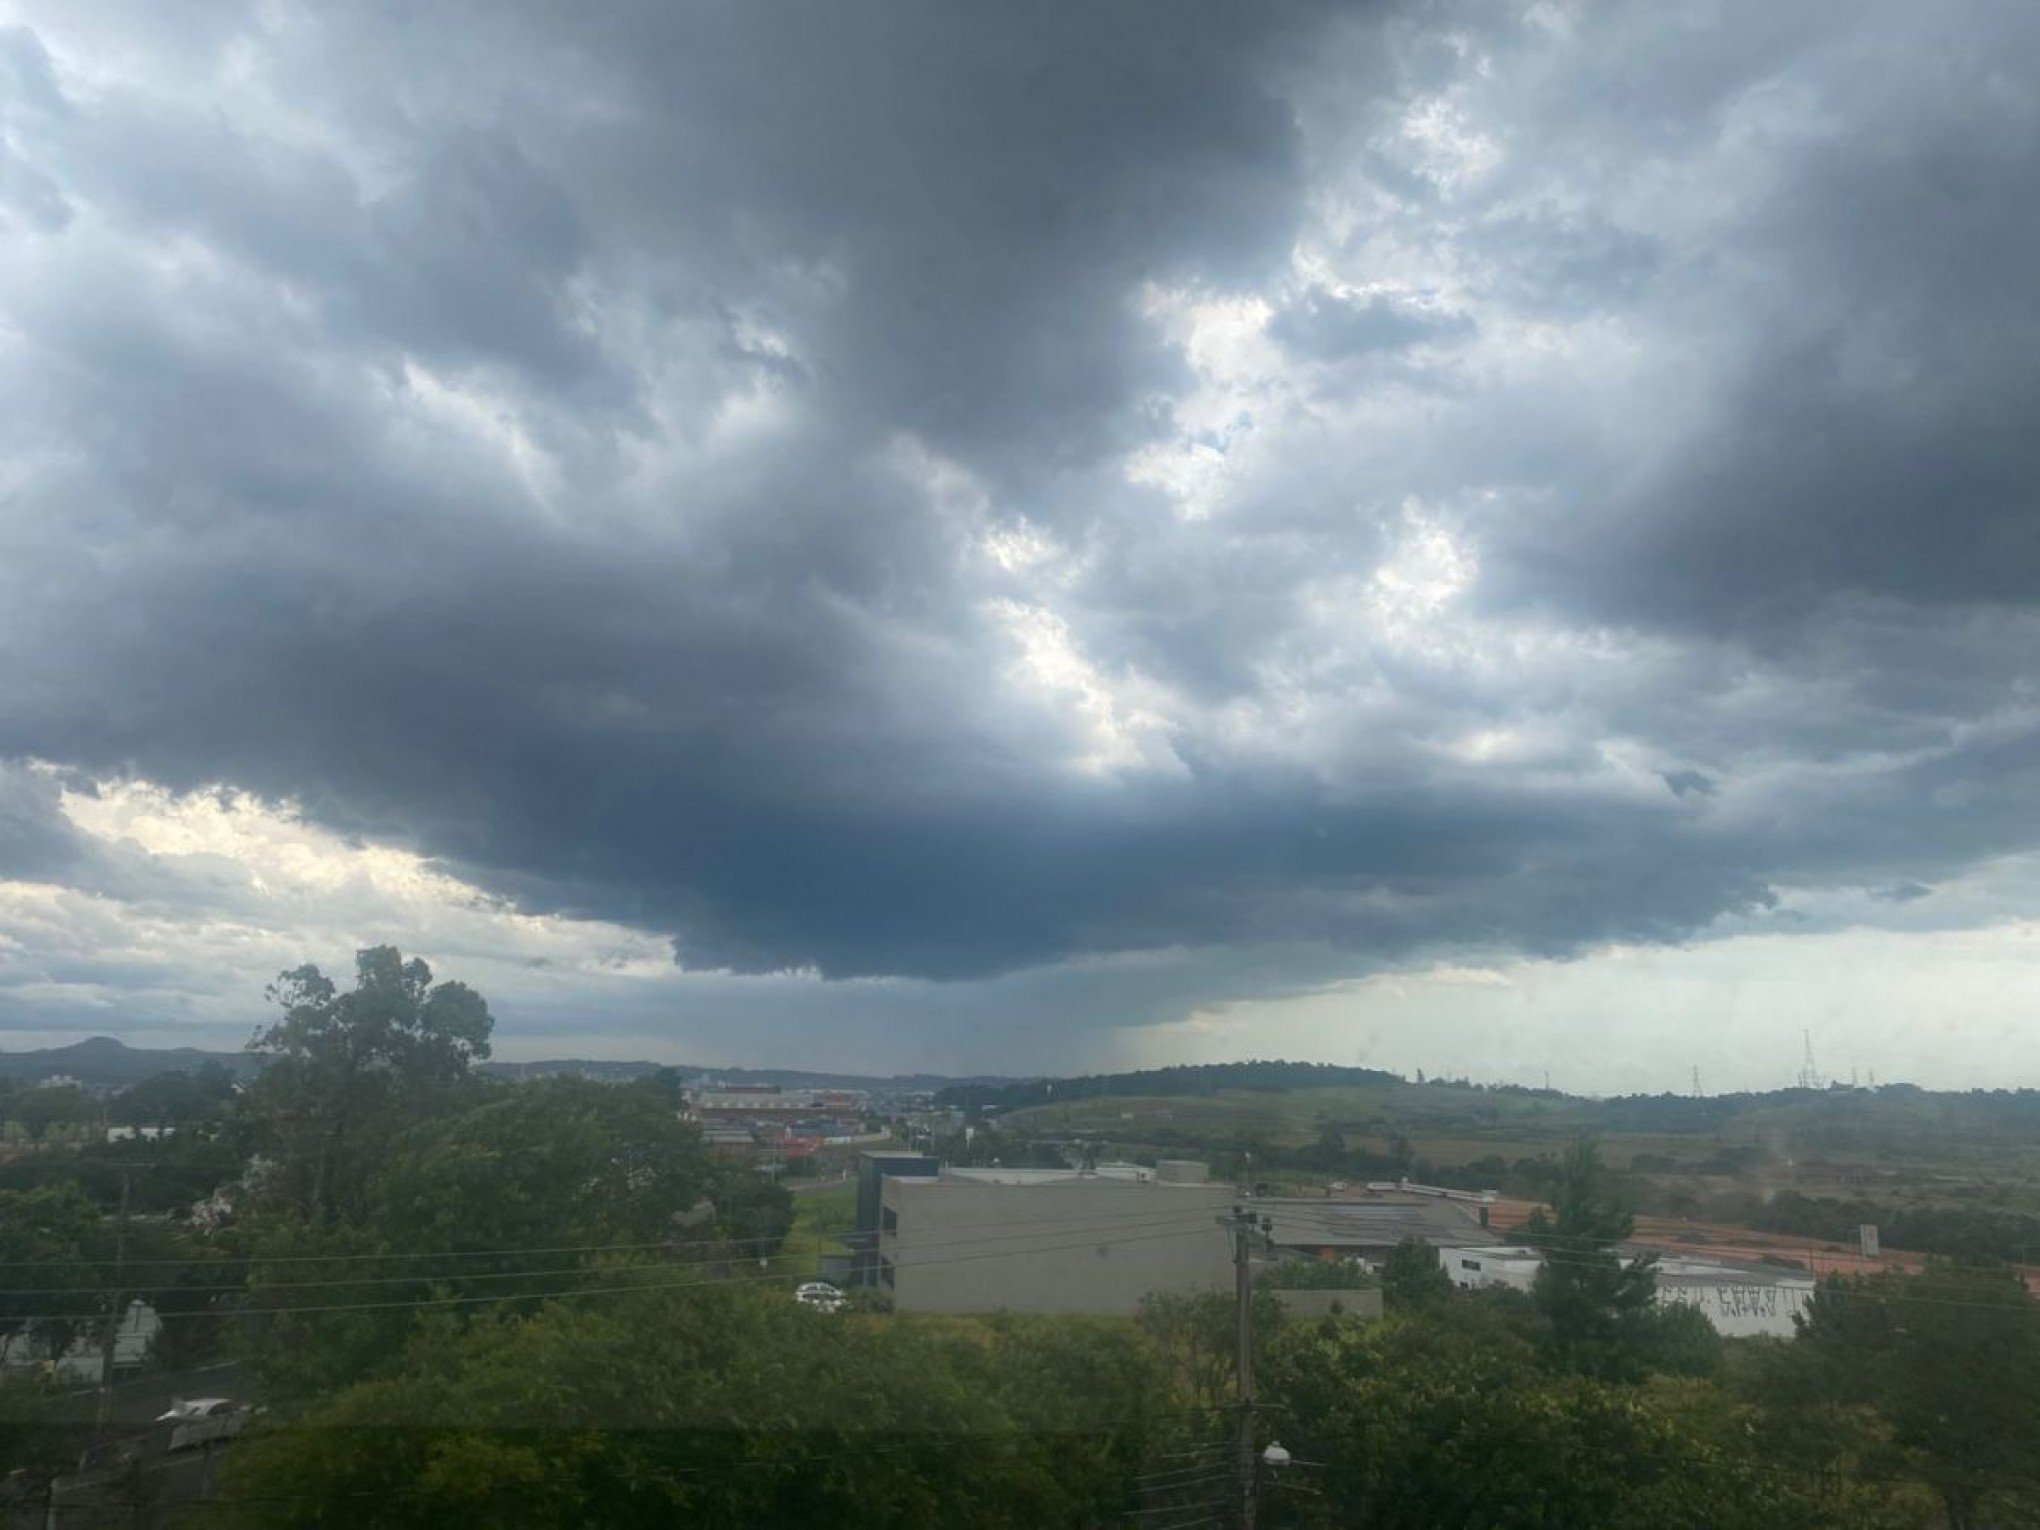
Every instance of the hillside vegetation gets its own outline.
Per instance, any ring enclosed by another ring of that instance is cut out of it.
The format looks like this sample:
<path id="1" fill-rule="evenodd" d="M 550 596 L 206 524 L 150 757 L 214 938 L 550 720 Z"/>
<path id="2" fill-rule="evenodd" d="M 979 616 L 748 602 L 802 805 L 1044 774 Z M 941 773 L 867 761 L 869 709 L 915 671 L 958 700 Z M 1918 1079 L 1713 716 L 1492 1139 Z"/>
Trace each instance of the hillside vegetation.
<path id="1" fill-rule="evenodd" d="M 2040 1254 L 2040 1090 L 1933 1092 L 1910 1085 L 1739 1093 L 1707 1097 L 1663 1095 L 1592 1099 L 1547 1090 L 1452 1081 L 1413 1082 L 1373 1071 L 1281 1063 L 1244 1063 L 1040 1082 L 1001 1090 L 951 1091 L 952 1100 L 978 1112 L 1017 1153 L 1039 1156 L 1039 1145 L 1080 1142 L 1115 1157 L 1200 1156 L 1226 1171 L 1275 1181 L 1396 1176 L 1541 1198 L 1562 1145 L 1583 1136 L 1600 1140 L 1637 1210 L 1835 1241 L 1852 1238 L 1858 1223 L 1877 1222 L 1895 1249 L 2023 1260 Z"/>

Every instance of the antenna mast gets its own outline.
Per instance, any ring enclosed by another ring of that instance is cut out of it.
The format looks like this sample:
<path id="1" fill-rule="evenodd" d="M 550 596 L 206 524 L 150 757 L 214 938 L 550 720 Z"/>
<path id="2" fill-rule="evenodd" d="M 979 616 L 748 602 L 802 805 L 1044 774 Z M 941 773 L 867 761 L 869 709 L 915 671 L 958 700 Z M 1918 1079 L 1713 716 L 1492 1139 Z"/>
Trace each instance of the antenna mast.
<path id="1" fill-rule="evenodd" d="M 1810 1038 L 1810 1031 L 1803 1031 L 1803 1064 L 1797 1080 L 1797 1086 L 1802 1089 L 1817 1090 L 1823 1087 L 1816 1065 Z"/>

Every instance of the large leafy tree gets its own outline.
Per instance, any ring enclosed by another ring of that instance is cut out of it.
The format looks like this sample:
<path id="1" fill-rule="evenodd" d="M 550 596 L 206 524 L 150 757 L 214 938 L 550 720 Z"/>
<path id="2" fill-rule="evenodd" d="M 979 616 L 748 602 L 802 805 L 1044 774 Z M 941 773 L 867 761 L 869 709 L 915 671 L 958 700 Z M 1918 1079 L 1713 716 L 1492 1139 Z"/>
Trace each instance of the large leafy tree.
<path id="1" fill-rule="evenodd" d="M 1656 1297 L 1655 1256 L 1622 1259 L 1616 1247 L 1633 1233 L 1634 1218 L 1615 1198 L 1596 1143 L 1581 1141 L 1570 1147 L 1562 1160 L 1549 1216 L 1539 1207 L 1521 1229 L 1522 1242 L 1544 1253 L 1532 1293 L 1549 1324 L 1551 1355 L 1562 1368 L 1604 1379 L 1634 1379 L 1644 1373 L 1654 1337 L 1650 1316 Z"/>
<path id="2" fill-rule="evenodd" d="M 1272 1343 L 1263 1375 L 1270 1416 L 1300 1466 L 1264 1484 L 1268 1524 L 1406 1530 L 1478 1524 L 1491 1530 L 1546 1530 L 1593 1526 L 1598 1530 L 1765 1529 L 1819 1523 L 1798 1485 L 1767 1473 L 1747 1430 L 1703 1425 L 1645 1390 L 1545 1370 L 1536 1349 L 1475 1302 L 1370 1324 L 1294 1324 Z"/>
<path id="3" fill-rule="evenodd" d="M 1929 1483 L 1942 1500 L 1950 1530 L 2040 1521 L 2040 1479 L 2033 1472 L 2040 1455 L 2040 1307 L 2011 1268 L 1935 1261 L 1916 1277 L 1893 1273 L 1828 1283 L 1812 1303 L 1790 1363 L 1820 1399 L 1870 1407 L 1885 1423 L 1897 1466 Z"/>
<path id="4" fill-rule="evenodd" d="M 1409 1236 L 1397 1243 L 1384 1258 L 1381 1270 L 1381 1281 L 1386 1299 L 1395 1304 L 1419 1305 L 1445 1300 L 1452 1293 L 1453 1287 L 1434 1247 L 1421 1237 Z"/>
<path id="5" fill-rule="evenodd" d="M 218 1334 L 213 1323 L 186 1320 L 211 1308 L 221 1284 L 232 1283 L 215 1251 L 204 1247 L 184 1228 L 164 1216 L 135 1215 L 122 1233 L 111 1215 L 73 1183 L 59 1182 L 24 1190 L 0 1190 L 0 1269 L 10 1276 L 0 1294 L 0 1336 L 12 1338 L 35 1360 L 62 1355 L 81 1339 L 97 1339 L 108 1316 L 135 1300 L 147 1301 L 166 1322 L 152 1344 L 152 1357 L 162 1363 L 187 1363 L 210 1353 Z"/>
<path id="6" fill-rule="evenodd" d="M 283 973 L 269 991 L 284 1017 L 257 1035 L 248 1046 L 271 1060 L 244 1097 L 244 1113 L 258 1148 L 275 1160 L 271 1187 L 283 1204 L 305 1219 L 324 1224 L 359 1213 L 363 1191 L 382 1150 L 402 1128 L 447 1105 L 469 1081 L 472 1061 L 488 1057 L 493 1020 L 482 997 L 461 983 L 433 983 L 431 969 L 420 959 L 405 960 L 394 946 L 358 952 L 355 988 L 344 993 L 314 965 Z"/>
<path id="7" fill-rule="evenodd" d="M 0 1376 L 0 1471 L 8 1480 L 9 1507 L 21 1516 L 17 1523 L 56 1522 L 48 1514 L 49 1497 L 54 1480 L 76 1467 L 80 1455 L 94 1431 L 89 1403 L 82 1405 L 72 1385 L 18 1372 Z M 35 1508 L 42 1510 L 31 1522 L 26 1514 Z"/>
<path id="8" fill-rule="evenodd" d="M 1178 1293 L 1154 1292 L 1143 1298 L 1136 1323 L 1175 1391 L 1193 1408 L 1214 1413 L 1230 1405 L 1236 1396 L 1238 1351 L 1236 1302 L 1234 1296 L 1221 1292 Z M 1263 1286 L 1254 1291 L 1252 1317 L 1256 1349 L 1262 1348 L 1283 1323 L 1283 1308 L 1274 1291 Z"/>
<path id="9" fill-rule="evenodd" d="M 384 1526 L 737 1525 L 1034 1528 L 1117 1522 L 1138 1502 L 1135 1476 L 1158 1390 L 1134 1336 L 1118 1325 L 985 1326 L 819 1315 L 776 1293 L 706 1279 L 701 1285 L 559 1304 L 528 1320 L 421 1338 L 403 1374 L 347 1391 L 290 1429 L 244 1439 L 227 1465 L 220 1505 L 230 1522 L 278 1526 L 373 1522 Z"/>
<path id="10" fill-rule="evenodd" d="M 748 1263 L 775 1254 L 791 1223 L 791 1195 L 748 1167 L 711 1157 L 694 1125 L 681 1119 L 664 1091 L 652 1084 L 604 1085 L 574 1078 L 556 1078 L 507 1088 L 465 1112 L 420 1125 L 397 1140 L 371 1187 L 365 1223 L 386 1245 L 421 1252 L 543 1248 L 570 1249 L 588 1257 L 689 1258 Z"/>
<path id="11" fill-rule="evenodd" d="M 282 1314 L 249 1331 L 271 1380 L 290 1390 L 318 1390 L 354 1380 L 394 1361 L 421 1316 L 414 1300 L 458 1312 L 519 1307 L 617 1278 L 620 1265 L 756 1269 L 777 1251 L 792 1218 L 789 1192 L 744 1167 L 714 1159 L 656 1084 L 608 1085 L 566 1077 L 489 1088 L 468 1108 L 418 1123 L 392 1140 L 364 1188 L 360 1215 L 339 1229 L 293 1222 L 262 1239 L 248 1301 Z M 291 1315 L 290 1307 L 344 1309 Z"/>
<path id="12" fill-rule="evenodd" d="M 34 1140 L 40 1143 L 54 1142 L 60 1139 L 83 1140 L 98 1113 L 98 1106 L 93 1097 L 74 1085 L 33 1086 L 17 1093 L 11 1103 L 9 1115 Z"/>
<path id="13" fill-rule="evenodd" d="M 218 1062 L 207 1062 L 194 1071 L 173 1070 L 152 1075 L 115 1094 L 107 1103 L 108 1116 L 117 1122 L 142 1126 L 175 1127 L 223 1120 L 236 1092 L 234 1075 Z"/>
<path id="14" fill-rule="evenodd" d="M 12 1274 L 5 1284 L 12 1292 L 0 1292 L 0 1336 L 17 1339 L 40 1359 L 62 1354 L 78 1337 L 98 1327 L 107 1277 L 100 1264 L 112 1254 L 111 1229 L 97 1206 L 73 1185 L 63 1184 L 18 1191 L 0 1190 L 0 1269 Z"/>

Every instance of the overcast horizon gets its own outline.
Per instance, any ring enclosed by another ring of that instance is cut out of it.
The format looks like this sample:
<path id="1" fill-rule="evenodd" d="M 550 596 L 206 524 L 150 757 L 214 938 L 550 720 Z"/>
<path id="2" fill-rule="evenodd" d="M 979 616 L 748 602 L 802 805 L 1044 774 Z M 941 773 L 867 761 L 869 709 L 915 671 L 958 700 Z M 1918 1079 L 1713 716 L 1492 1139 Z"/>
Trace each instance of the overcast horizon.
<path id="1" fill-rule="evenodd" d="M 574 1055 L 861 1072 L 1052 1073 L 1279 1056 L 1609 1092 L 1784 1087 L 1809 1032 L 1822 1070 L 1944 1087 L 2040 1085 L 2040 216 L 2040 7 L 1999 3 L 1415 4 L 354 5 L 0 0 L 0 1049 L 109 1033 L 139 1045 L 238 1046 L 279 969 L 391 942 L 486 994 L 504 1058 Z"/>

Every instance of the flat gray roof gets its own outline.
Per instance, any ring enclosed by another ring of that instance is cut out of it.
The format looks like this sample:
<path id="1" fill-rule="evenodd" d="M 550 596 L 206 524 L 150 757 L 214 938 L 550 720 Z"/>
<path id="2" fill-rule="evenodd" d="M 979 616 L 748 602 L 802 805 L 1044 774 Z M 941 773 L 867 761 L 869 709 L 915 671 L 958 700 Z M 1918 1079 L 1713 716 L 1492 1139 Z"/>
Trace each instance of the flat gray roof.
<path id="1" fill-rule="evenodd" d="M 1388 1248 L 1408 1237 L 1419 1237 L 1434 1245 L 1476 1246 L 1502 1241 L 1481 1225 L 1472 1210 L 1458 1203 L 1433 1201 L 1419 1203 L 1317 1199 L 1252 1199 L 1245 1203 L 1258 1215 L 1271 1220 L 1270 1240 L 1282 1246 Z"/>

